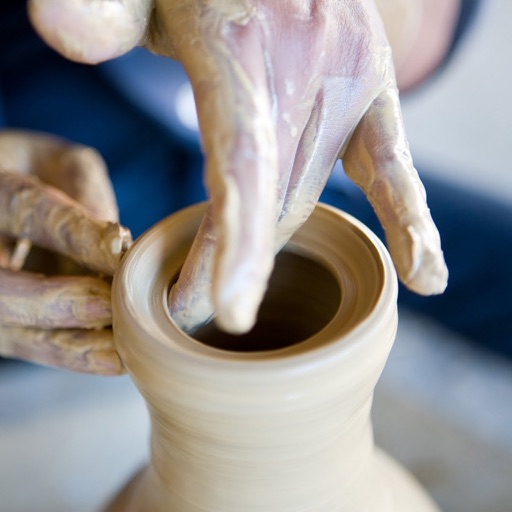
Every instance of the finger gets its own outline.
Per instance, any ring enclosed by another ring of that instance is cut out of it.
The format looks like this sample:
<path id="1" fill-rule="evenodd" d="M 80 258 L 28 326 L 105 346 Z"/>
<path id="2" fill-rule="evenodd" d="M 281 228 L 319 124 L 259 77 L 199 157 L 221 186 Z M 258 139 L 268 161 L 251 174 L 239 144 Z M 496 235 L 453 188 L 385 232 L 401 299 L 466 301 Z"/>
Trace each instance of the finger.
<path id="1" fill-rule="evenodd" d="M 27 239 L 23 238 L 16 241 L 10 260 L 9 266 L 8 268 L 12 270 L 20 270 L 23 266 L 28 255 L 31 249 L 32 243 Z"/>
<path id="2" fill-rule="evenodd" d="M 213 299 L 217 323 L 224 329 L 234 333 L 247 331 L 254 324 L 258 307 L 262 299 L 273 264 L 273 242 L 277 210 L 276 206 L 277 170 L 277 151 L 266 79 L 265 63 L 254 26 L 249 22 L 226 22 L 214 7 L 208 7 L 199 21 L 179 23 L 179 12 L 173 12 L 171 29 L 178 35 L 177 57 L 183 64 L 189 76 L 194 90 L 206 162 L 206 181 L 211 197 L 211 213 L 216 243 L 213 271 Z M 251 55 L 250 62 L 242 62 L 232 48 L 244 55 Z M 204 265 L 198 259 L 196 265 Z"/>
<path id="3" fill-rule="evenodd" d="M 25 272 L 17 272 L 0 269 L 0 323 L 4 325 L 49 328 L 99 328 L 111 325 L 111 312 L 110 285 L 101 279 L 87 276 L 61 276 L 47 277 L 42 275 Z"/>
<path id="4" fill-rule="evenodd" d="M 415 292 L 426 295 L 442 293 L 446 287 L 448 274 L 441 247 L 439 234 L 434 224 L 427 206 L 425 190 L 413 165 L 402 121 L 397 88 L 384 90 L 374 101 L 354 132 L 343 158 L 344 167 L 347 174 L 364 192 L 373 206 L 386 233 L 387 243 L 399 277 L 406 286 Z"/>
<path id="5" fill-rule="evenodd" d="M 84 206 L 98 218 L 114 222 L 119 221 L 117 204 L 112 186 L 105 163 L 96 150 L 52 136 L 35 132 L 9 130 L 0 133 L 0 169 L 35 175 L 44 182 L 61 190 Z"/>
<path id="6" fill-rule="evenodd" d="M 357 97 L 353 98 L 355 107 L 349 111 L 340 106 L 340 86 L 332 87 L 332 80 L 331 87 L 324 87 L 318 91 L 309 119 L 301 135 L 294 161 L 291 175 L 283 202 L 282 213 L 278 223 L 276 235 L 276 253 L 282 248 L 296 231 L 308 218 L 314 209 L 324 188 L 340 152 L 359 117 L 357 107 L 361 102 L 362 93 Z"/>
<path id="7" fill-rule="evenodd" d="M 171 316 L 181 329 L 186 332 L 191 333 L 211 319 L 214 313 L 214 307 L 212 301 L 212 288 L 211 277 L 213 271 L 212 267 L 216 245 L 215 239 L 212 235 L 213 229 L 211 214 L 211 208 L 208 208 L 204 216 L 184 264 L 180 271 L 179 278 L 175 284 L 171 287 L 168 298 L 169 310 Z"/>
<path id="8" fill-rule="evenodd" d="M 114 344 L 111 329 L 95 330 L 75 329 L 47 330 L 17 327 L 0 326 L 0 355 L 9 358 L 15 358 L 43 365 L 61 368 L 77 372 L 105 375 L 118 375 L 126 373 Z"/>
<path id="9" fill-rule="evenodd" d="M 121 1 L 103 0 L 28 0 L 28 10 L 30 19 L 34 27 L 47 44 L 69 59 L 85 63 L 96 63 L 110 59 L 125 53 L 142 41 L 151 12 L 152 0 L 125 0 Z"/>
<path id="10" fill-rule="evenodd" d="M 80 145 L 72 144 L 59 138 L 34 132 L 10 130 L 0 132 L 0 169 L 36 175 L 43 181 L 60 189 L 83 205 L 96 217 L 105 220 L 118 221 L 118 208 L 113 190 L 104 161 L 95 150 Z M 32 245 L 28 239 L 17 240 L 13 249 L 8 252 L 10 245 L 0 242 L 0 266 L 14 270 L 22 269 Z"/>
<path id="11" fill-rule="evenodd" d="M 19 270 L 23 267 L 28 254 L 30 252 L 32 245 L 30 241 L 26 239 L 22 239 L 15 241 L 12 240 L 7 237 L 0 235 L 0 269 Z"/>
<path id="12" fill-rule="evenodd" d="M 14 238 L 26 238 L 38 245 L 70 257 L 79 263 L 93 270 L 110 275 L 113 273 L 123 253 L 131 242 L 131 236 L 128 230 L 118 224 L 95 219 L 79 204 L 55 188 L 43 184 L 35 177 L 0 171 L 0 233 Z"/>

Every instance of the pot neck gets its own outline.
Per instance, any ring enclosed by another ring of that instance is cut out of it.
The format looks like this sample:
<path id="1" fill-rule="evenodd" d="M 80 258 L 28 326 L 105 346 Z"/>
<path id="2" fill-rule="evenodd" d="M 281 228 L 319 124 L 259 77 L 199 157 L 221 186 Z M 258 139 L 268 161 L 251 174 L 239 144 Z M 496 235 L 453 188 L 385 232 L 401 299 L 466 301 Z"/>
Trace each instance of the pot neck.
<path id="1" fill-rule="evenodd" d="M 155 372 L 165 376 L 167 388 L 151 387 L 144 383 L 137 383 L 148 405 L 152 423 L 151 465 L 153 477 L 171 510 L 186 512 L 221 511 L 226 512 L 246 510 L 249 503 L 254 510 L 330 512 L 334 510 L 364 510 L 371 497 L 367 487 L 374 477 L 373 442 L 370 412 L 374 389 L 393 341 L 397 317 L 391 311 L 386 321 L 376 322 L 363 332 L 356 330 L 350 335 L 323 348 L 305 348 L 305 352 L 291 355 L 276 350 L 274 359 L 214 362 L 211 369 L 204 359 L 187 364 L 184 360 L 170 370 L 164 358 Z"/>

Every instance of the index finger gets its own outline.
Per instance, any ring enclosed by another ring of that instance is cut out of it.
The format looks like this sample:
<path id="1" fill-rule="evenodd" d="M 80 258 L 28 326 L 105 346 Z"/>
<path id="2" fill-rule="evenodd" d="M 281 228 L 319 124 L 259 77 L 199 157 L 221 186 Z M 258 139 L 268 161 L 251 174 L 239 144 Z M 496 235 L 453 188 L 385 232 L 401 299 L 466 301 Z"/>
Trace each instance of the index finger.
<path id="1" fill-rule="evenodd" d="M 68 256 L 84 266 L 101 273 L 112 275 L 122 255 L 131 242 L 130 231 L 116 223 L 96 219 L 82 206 L 54 187 L 45 185 L 33 176 L 20 175 L 12 172 L 0 171 L 0 233 L 16 239 L 25 238 L 45 248 Z"/>
<path id="2" fill-rule="evenodd" d="M 170 33 L 180 41 L 176 46 L 176 55 L 187 71 L 194 91 L 206 161 L 206 179 L 211 198 L 211 216 L 215 241 L 214 250 L 210 250 L 210 243 L 205 256 L 214 260 L 213 265 L 205 265 L 204 257 L 198 258 L 196 252 L 191 255 L 194 265 L 200 269 L 213 269 L 213 302 L 217 321 L 223 329 L 236 333 L 247 331 L 252 327 L 273 265 L 275 224 L 277 220 L 277 147 L 266 78 L 266 68 L 256 27 L 252 20 L 231 19 L 212 3 L 203 13 L 200 21 L 187 15 L 186 10 L 173 9 L 168 18 Z M 202 291 L 193 289 L 198 280 L 188 279 L 177 283 L 176 289 L 181 296 L 199 296 Z M 191 327 L 207 318 L 197 318 L 185 327 L 178 317 L 172 315 L 184 328 Z M 239 55 L 251 55 L 244 63 Z M 172 293 L 170 301 L 177 301 L 177 293 Z M 184 301 L 194 310 L 193 301 Z M 203 232 L 200 236 L 208 240 Z"/>

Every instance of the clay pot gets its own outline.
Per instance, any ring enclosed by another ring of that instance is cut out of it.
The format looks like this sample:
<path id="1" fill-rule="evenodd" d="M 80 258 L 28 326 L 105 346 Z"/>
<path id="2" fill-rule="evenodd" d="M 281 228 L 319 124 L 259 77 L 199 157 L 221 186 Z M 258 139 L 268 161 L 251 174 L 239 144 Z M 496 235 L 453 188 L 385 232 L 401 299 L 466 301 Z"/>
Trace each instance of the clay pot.
<path id="1" fill-rule="evenodd" d="M 151 456 L 149 465 L 133 478 L 109 507 L 110 511 L 226 512 L 432 512 L 438 509 L 404 470 L 374 446 L 370 414 L 373 392 L 393 342 L 397 324 L 397 283 L 392 263 L 383 245 L 365 226 L 346 214 L 326 206 L 318 206 L 309 220 L 295 235 L 279 257 L 255 330 L 242 337 L 227 336 L 210 324 L 191 337 L 179 330 L 168 314 L 166 305 L 168 288 L 179 271 L 205 208 L 200 204 L 165 219 L 140 238 L 126 255 L 115 277 L 113 289 L 114 332 L 119 353 L 133 381 L 147 403 L 151 419 Z"/>

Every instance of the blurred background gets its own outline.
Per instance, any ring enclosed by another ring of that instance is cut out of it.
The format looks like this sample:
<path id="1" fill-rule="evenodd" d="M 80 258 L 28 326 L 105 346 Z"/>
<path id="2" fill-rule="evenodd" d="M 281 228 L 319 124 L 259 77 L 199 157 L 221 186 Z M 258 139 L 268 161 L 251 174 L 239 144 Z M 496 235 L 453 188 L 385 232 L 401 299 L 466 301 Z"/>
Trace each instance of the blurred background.
<path id="1" fill-rule="evenodd" d="M 421 318 L 408 316 L 402 312 L 397 342 L 377 390 L 374 409 L 374 420 L 377 441 L 407 465 L 430 491 L 446 512 L 512 512 L 512 365 L 506 360 L 481 351 L 460 338 Z M 509 138 L 512 133 L 512 107 L 509 97 L 512 85 L 509 51 L 512 46 L 512 33 L 508 27 L 512 14 L 512 3 L 505 0 L 486 0 L 477 21 L 449 65 L 428 84 L 403 101 L 403 111 L 413 156 L 424 172 L 438 173 L 439 177 L 485 192 L 497 200 L 512 204 L 512 166 L 509 153 Z M 512 345 L 512 318 L 506 342 Z M 504 232 L 503 237 L 512 237 L 512 233 Z"/>
<path id="2" fill-rule="evenodd" d="M 397 341 L 376 392 L 373 415 L 377 443 L 407 466 L 435 498 L 445 512 L 512 512 L 512 366 L 511 361 L 482 350 L 426 319 L 401 310 Z M 147 458 L 148 426 L 144 405 L 127 377 L 115 378 L 93 377 L 17 363 L 0 365 L 0 510 L 7 512 L 85 512 L 97 510 Z M 413 155 L 423 168 L 443 174 L 443 178 L 485 191 L 498 200 L 512 203 L 512 171 L 508 153 L 512 122 L 512 108 L 509 96 L 512 86 L 512 72 L 510 63 L 512 3 L 506 0 L 487 0 L 477 22 L 448 67 L 403 101 L 403 110 Z M 508 341 L 512 343 L 512 327 Z"/>
<path id="3" fill-rule="evenodd" d="M 512 75 L 510 68 L 510 52 L 512 37 L 508 24 L 512 15 L 512 4 L 504 0 L 486 0 L 467 36 L 463 40 L 452 61 L 433 79 L 404 99 L 402 106 L 413 157 L 422 163 L 422 167 L 443 172 L 442 177 L 461 182 L 507 201 L 512 201 L 512 176 L 509 149 L 509 138 L 512 131 L 512 108 L 510 98 Z"/>

